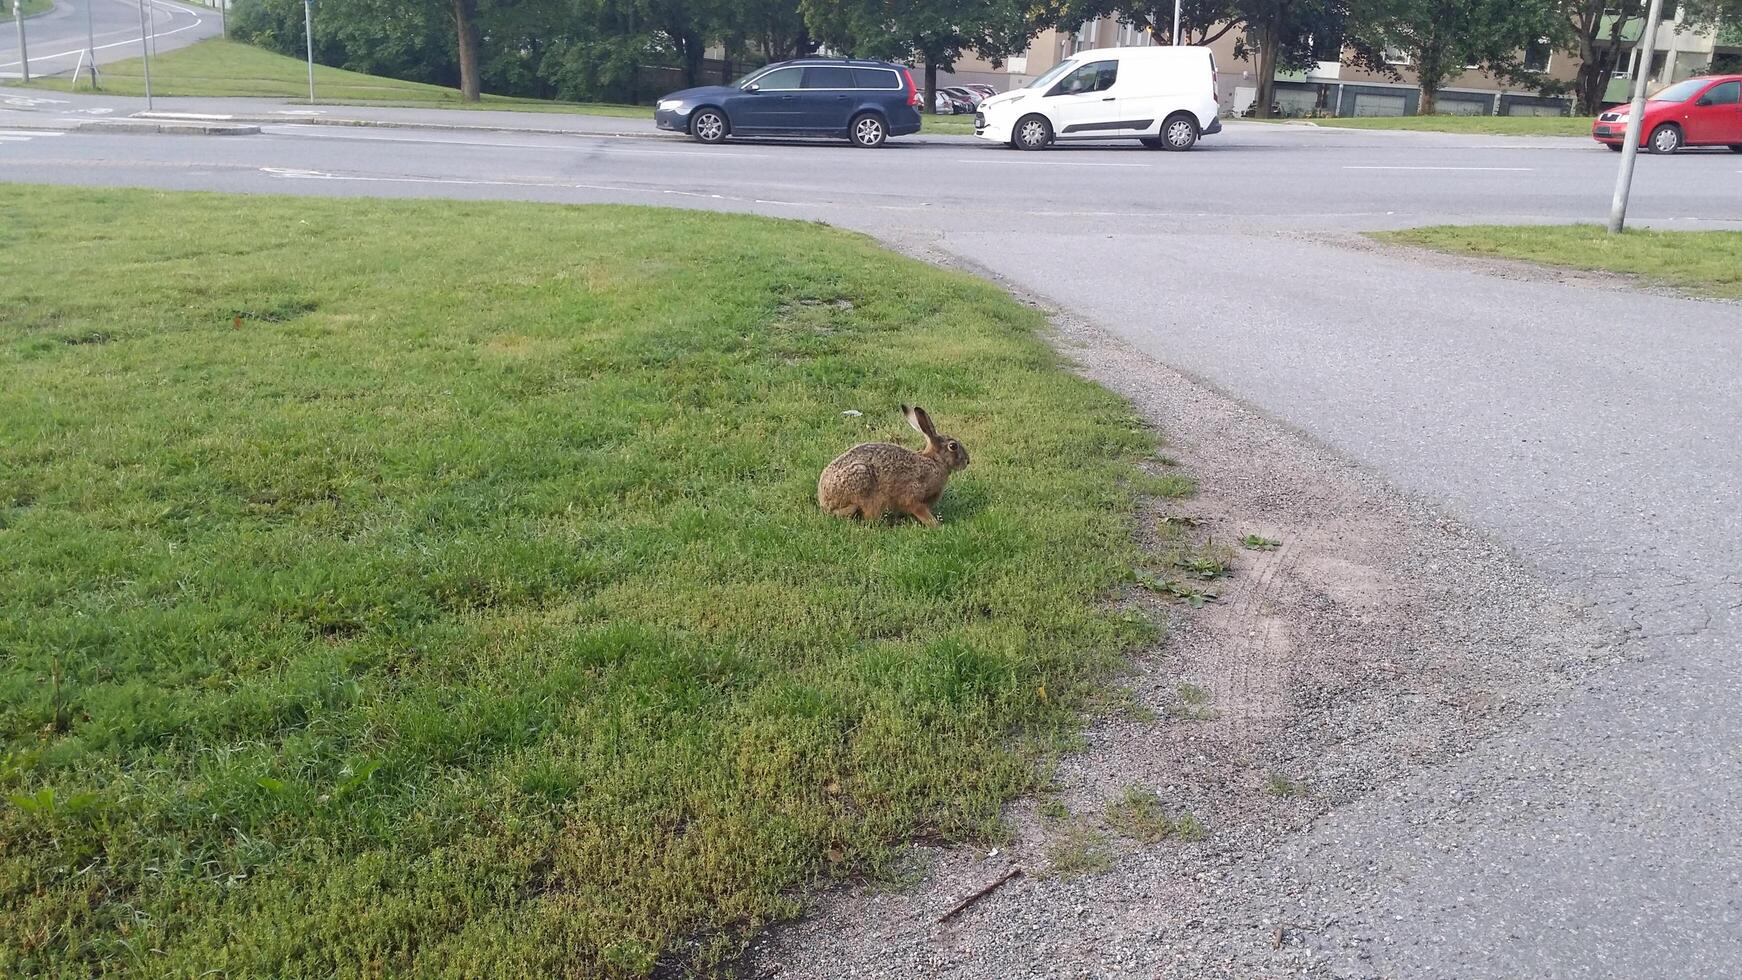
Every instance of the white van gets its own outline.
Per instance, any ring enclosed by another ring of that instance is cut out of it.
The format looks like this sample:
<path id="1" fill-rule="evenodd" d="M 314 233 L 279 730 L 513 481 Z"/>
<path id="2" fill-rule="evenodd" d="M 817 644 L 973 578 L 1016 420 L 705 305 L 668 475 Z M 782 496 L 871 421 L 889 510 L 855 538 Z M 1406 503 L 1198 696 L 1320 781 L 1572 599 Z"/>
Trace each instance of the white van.
<path id="1" fill-rule="evenodd" d="M 1030 150 L 1042 149 L 1059 140 L 1133 138 L 1154 149 L 1189 150 L 1201 136 L 1219 133 L 1216 68 L 1211 50 L 1195 46 L 1154 46 L 1082 50 L 1022 88 L 987 99 L 978 107 L 974 130 L 981 139 Z"/>

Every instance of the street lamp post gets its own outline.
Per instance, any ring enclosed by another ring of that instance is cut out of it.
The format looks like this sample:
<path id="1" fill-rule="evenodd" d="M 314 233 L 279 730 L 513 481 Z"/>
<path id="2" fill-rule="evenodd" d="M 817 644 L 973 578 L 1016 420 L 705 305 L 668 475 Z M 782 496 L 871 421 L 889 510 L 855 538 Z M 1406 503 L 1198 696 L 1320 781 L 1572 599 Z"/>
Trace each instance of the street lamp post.
<path id="1" fill-rule="evenodd" d="M 1644 119 L 1647 81 L 1653 59 L 1653 51 L 1662 8 L 1662 0 L 1651 0 L 1639 43 L 1640 55 L 1634 81 L 1634 90 L 1624 139 L 1622 160 L 1612 203 L 1612 209 L 1608 224 L 1608 233 L 1619 234 L 1624 230 L 1632 183 Z"/>
<path id="2" fill-rule="evenodd" d="M 1179 46 L 1182 39 L 1181 10 L 1182 6 L 1182 0 L 1174 0 L 1173 29 L 1173 37 L 1172 42 L 1174 46 Z"/>
<path id="3" fill-rule="evenodd" d="M 146 0 L 139 0 L 139 4 L 141 28 L 141 38 L 145 97 L 147 105 L 147 111 L 151 111 L 153 107 L 150 74 L 150 47 L 147 35 L 147 25 Z"/>
<path id="4" fill-rule="evenodd" d="M 308 73 L 309 101 L 311 105 L 316 102 L 315 92 L 313 46 L 312 39 L 312 12 L 313 0 L 304 0 L 305 6 L 305 33 Z"/>
<path id="5" fill-rule="evenodd" d="M 21 61 L 22 80 L 26 83 L 30 82 L 29 63 L 26 42 L 26 33 L 22 13 L 22 0 L 13 0 L 13 10 L 20 51 Z"/>
<path id="6" fill-rule="evenodd" d="M 98 87 L 98 77 L 95 59 L 94 30 L 92 19 L 92 0 L 86 0 L 83 4 L 87 30 L 87 54 L 92 88 L 95 92 Z M 76 72 L 73 81 L 76 87 Z"/>

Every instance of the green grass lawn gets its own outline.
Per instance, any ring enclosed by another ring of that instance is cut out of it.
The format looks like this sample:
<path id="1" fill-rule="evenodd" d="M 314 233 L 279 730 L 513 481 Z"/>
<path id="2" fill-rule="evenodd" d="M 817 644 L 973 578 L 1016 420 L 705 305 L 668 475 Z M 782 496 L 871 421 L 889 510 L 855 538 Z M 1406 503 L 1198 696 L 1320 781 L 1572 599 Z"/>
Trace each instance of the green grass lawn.
<path id="1" fill-rule="evenodd" d="M 1132 464 L 1154 441 L 1119 400 L 1071 375 L 1036 337 L 1045 320 L 986 283 L 894 256 L 864 238 L 814 224 L 641 208 L 276 198 L 0 185 L 0 419 L 0 976 L 628 976 L 718 965 L 759 925 L 794 914 L 804 889 L 884 869 L 899 841 L 996 835 L 1001 803 L 1037 786 L 1037 761 L 1066 743 L 1123 653 L 1155 629 L 1106 605 L 1135 562 L 1134 495 L 1154 487 Z M 838 521 L 814 506 L 815 479 L 827 460 L 859 440 L 917 441 L 896 410 L 917 399 L 974 457 L 941 500 L 942 528 Z"/>
<path id="2" fill-rule="evenodd" d="M 1314 125 L 1337 128 L 1427 131 L 1481 135 L 1589 137 L 1593 120 L 1583 117 L 1524 117 L 1435 115 L 1427 116 L 1333 118 L 1309 120 Z M 1252 120 L 1278 122 L 1300 122 L 1300 120 Z"/>
<path id="3" fill-rule="evenodd" d="M 1703 295 L 1742 300 L 1742 232 L 1664 232 L 1634 229 L 1621 236 L 1610 236 L 1603 227 L 1592 225 L 1566 226 L 1442 226 L 1373 234 L 1377 239 L 1462 254 L 1525 260 L 1549 265 L 1621 273 Z"/>
<path id="4" fill-rule="evenodd" d="M 53 0 L 22 0 L 22 15 L 27 18 L 49 11 L 53 8 Z M 4 19 L 10 19 L 12 15 L 12 3 L 7 0 L 0 4 L 0 13 L 3 13 Z"/>
<path id="5" fill-rule="evenodd" d="M 306 100 L 308 94 L 307 63 L 240 42 L 210 39 L 154 57 L 150 66 L 154 96 L 222 97 L 271 97 Z M 321 102 L 426 107 L 506 109 L 651 117 L 650 107 L 567 103 L 486 95 L 480 104 L 464 104 L 457 89 L 365 74 L 319 65 L 315 69 L 316 98 Z M 99 75 L 103 92 L 119 95 L 143 95 L 142 61 L 134 59 L 103 66 Z M 29 87 L 67 91 L 74 83 L 67 77 L 34 80 Z M 77 81 L 77 91 L 89 91 L 88 75 Z"/>

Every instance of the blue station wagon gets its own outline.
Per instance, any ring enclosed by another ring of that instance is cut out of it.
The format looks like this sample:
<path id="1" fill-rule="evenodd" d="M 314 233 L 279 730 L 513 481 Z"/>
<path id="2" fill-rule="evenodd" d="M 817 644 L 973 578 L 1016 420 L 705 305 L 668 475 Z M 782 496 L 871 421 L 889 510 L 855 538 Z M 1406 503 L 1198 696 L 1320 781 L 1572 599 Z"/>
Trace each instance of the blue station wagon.
<path id="1" fill-rule="evenodd" d="M 688 134 L 702 143 L 717 144 L 730 137 L 844 137 L 855 145 L 869 148 L 881 146 L 889 137 L 919 132 L 921 98 L 909 69 L 886 62 L 812 58 L 776 63 L 751 73 L 732 85 L 703 86 L 673 93 L 659 100 L 654 117 L 659 128 Z"/>

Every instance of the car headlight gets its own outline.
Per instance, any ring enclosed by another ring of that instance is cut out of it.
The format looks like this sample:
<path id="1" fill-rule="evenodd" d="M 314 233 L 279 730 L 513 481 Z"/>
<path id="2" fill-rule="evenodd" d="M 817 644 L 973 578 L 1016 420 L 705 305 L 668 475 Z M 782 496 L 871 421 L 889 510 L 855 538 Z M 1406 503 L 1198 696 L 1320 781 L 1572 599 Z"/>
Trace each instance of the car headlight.
<path id="1" fill-rule="evenodd" d="M 657 108 L 662 111 L 674 111 L 678 109 L 682 106 L 682 99 L 668 99 L 657 102 Z"/>

